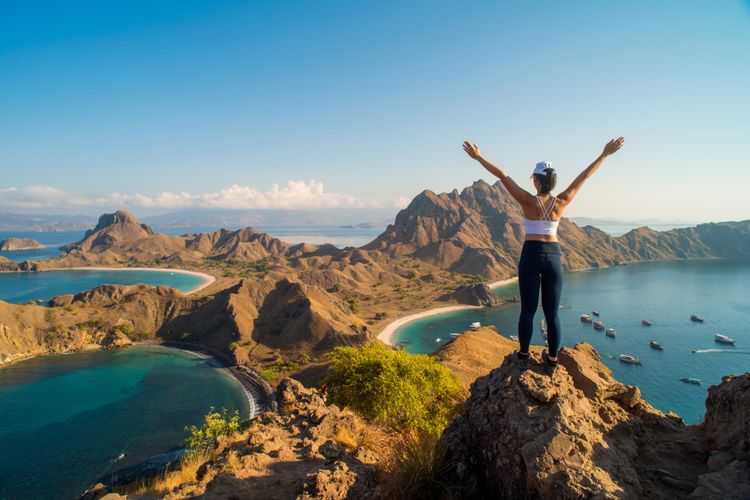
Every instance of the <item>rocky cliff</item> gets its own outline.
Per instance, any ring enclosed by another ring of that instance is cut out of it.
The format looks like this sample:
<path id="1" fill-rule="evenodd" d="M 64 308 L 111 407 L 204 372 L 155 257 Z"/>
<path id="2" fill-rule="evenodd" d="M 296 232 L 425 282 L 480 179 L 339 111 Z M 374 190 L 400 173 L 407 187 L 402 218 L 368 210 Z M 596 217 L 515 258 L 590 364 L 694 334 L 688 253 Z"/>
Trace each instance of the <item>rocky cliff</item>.
<path id="1" fill-rule="evenodd" d="M 705 425 L 687 427 L 677 415 L 660 413 L 640 397 L 638 387 L 626 386 L 616 381 L 589 344 L 580 344 L 573 349 L 565 348 L 560 351 L 560 365 L 551 376 L 543 373 L 538 354 L 532 353 L 533 362 L 529 370 L 521 370 L 511 355 L 500 366 L 471 384 L 471 393 L 460 416 L 443 434 L 449 473 L 444 478 L 462 491 L 465 498 L 552 498 L 567 499 L 590 498 L 750 498 L 750 469 L 748 463 L 750 412 L 750 374 L 726 378 L 722 384 L 709 390 Z"/>

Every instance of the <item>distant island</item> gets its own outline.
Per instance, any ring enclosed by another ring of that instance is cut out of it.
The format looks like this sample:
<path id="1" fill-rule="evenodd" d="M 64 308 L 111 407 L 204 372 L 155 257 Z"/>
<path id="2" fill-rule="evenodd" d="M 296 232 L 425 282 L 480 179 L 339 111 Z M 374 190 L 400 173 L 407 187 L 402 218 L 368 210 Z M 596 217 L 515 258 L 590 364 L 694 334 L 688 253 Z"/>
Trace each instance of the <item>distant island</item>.
<path id="1" fill-rule="evenodd" d="M 27 238 L 19 238 L 13 237 L 0 241 L 0 251 L 10 251 L 33 250 L 42 249 L 46 248 L 45 245 L 33 239 Z"/>

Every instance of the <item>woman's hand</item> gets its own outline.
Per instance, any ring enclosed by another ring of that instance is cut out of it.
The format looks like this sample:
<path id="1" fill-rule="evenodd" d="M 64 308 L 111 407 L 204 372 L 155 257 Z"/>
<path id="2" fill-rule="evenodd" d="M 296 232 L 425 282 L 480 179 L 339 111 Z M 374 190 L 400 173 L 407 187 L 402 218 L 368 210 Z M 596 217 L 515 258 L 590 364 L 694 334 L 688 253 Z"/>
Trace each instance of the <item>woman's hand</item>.
<path id="1" fill-rule="evenodd" d="M 612 155 L 620 149 L 624 143 L 624 138 L 622 136 L 616 139 L 613 139 L 606 144 L 603 151 L 602 155 L 607 156 Z"/>
<path id="2" fill-rule="evenodd" d="M 468 141 L 464 141 L 463 146 L 464 151 L 473 159 L 477 160 L 477 159 L 481 158 L 481 154 L 479 149 L 477 145 Z"/>

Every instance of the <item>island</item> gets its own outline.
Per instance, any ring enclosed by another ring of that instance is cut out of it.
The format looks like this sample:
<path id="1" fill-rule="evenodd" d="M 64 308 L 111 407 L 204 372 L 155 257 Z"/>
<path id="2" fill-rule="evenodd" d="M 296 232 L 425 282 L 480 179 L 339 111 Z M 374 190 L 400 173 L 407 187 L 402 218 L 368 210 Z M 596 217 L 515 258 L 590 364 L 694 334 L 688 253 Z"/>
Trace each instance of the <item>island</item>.
<path id="1" fill-rule="evenodd" d="M 33 239 L 27 238 L 20 238 L 12 237 L 0 241 L 0 251 L 13 251 L 34 250 L 47 248 L 45 245 Z"/>

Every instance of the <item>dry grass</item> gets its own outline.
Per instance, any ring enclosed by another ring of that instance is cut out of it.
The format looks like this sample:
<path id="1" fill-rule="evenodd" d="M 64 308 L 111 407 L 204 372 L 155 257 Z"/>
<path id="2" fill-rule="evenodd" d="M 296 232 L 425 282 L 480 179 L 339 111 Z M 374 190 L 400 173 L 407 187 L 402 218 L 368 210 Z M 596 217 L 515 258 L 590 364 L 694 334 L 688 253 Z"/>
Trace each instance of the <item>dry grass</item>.
<path id="1" fill-rule="evenodd" d="M 226 455 L 226 459 L 222 473 L 228 473 L 236 475 L 241 469 L 242 465 L 237 450 L 232 449 Z"/>
<path id="2" fill-rule="evenodd" d="M 190 452 L 185 454 L 180 462 L 177 469 L 171 471 L 167 471 L 160 475 L 154 478 L 143 480 L 118 488 L 120 493 L 135 496 L 141 496 L 145 495 L 154 496 L 160 496 L 172 491 L 177 487 L 183 485 L 197 482 L 197 473 L 200 467 L 206 462 L 214 458 L 214 451 L 208 451 L 206 452 Z"/>
<path id="3" fill-rule="evenodd" d="M 384 485 L 387 496 L 397 498 L 421 499 L 442 498 L 447 499 L 460 498 L 460 492 L 454 490 L 451 486 L 443 480 L 447 467 L 444 445 L 434 436 L 412 433 L 403 434 L 395 448 L 396 452 L 388 463 L 384 479 Z"/>
<path id="4" fill-rule="evenodd" d="M 338 444 L 344 447 L 348 453 L 352 453 L 354 451 L 358 448 L 358 443 L 356 437 L 352 431 L 348 428 L 343 427 L 339 427 L 336 431 L 332 438 Z"/>

